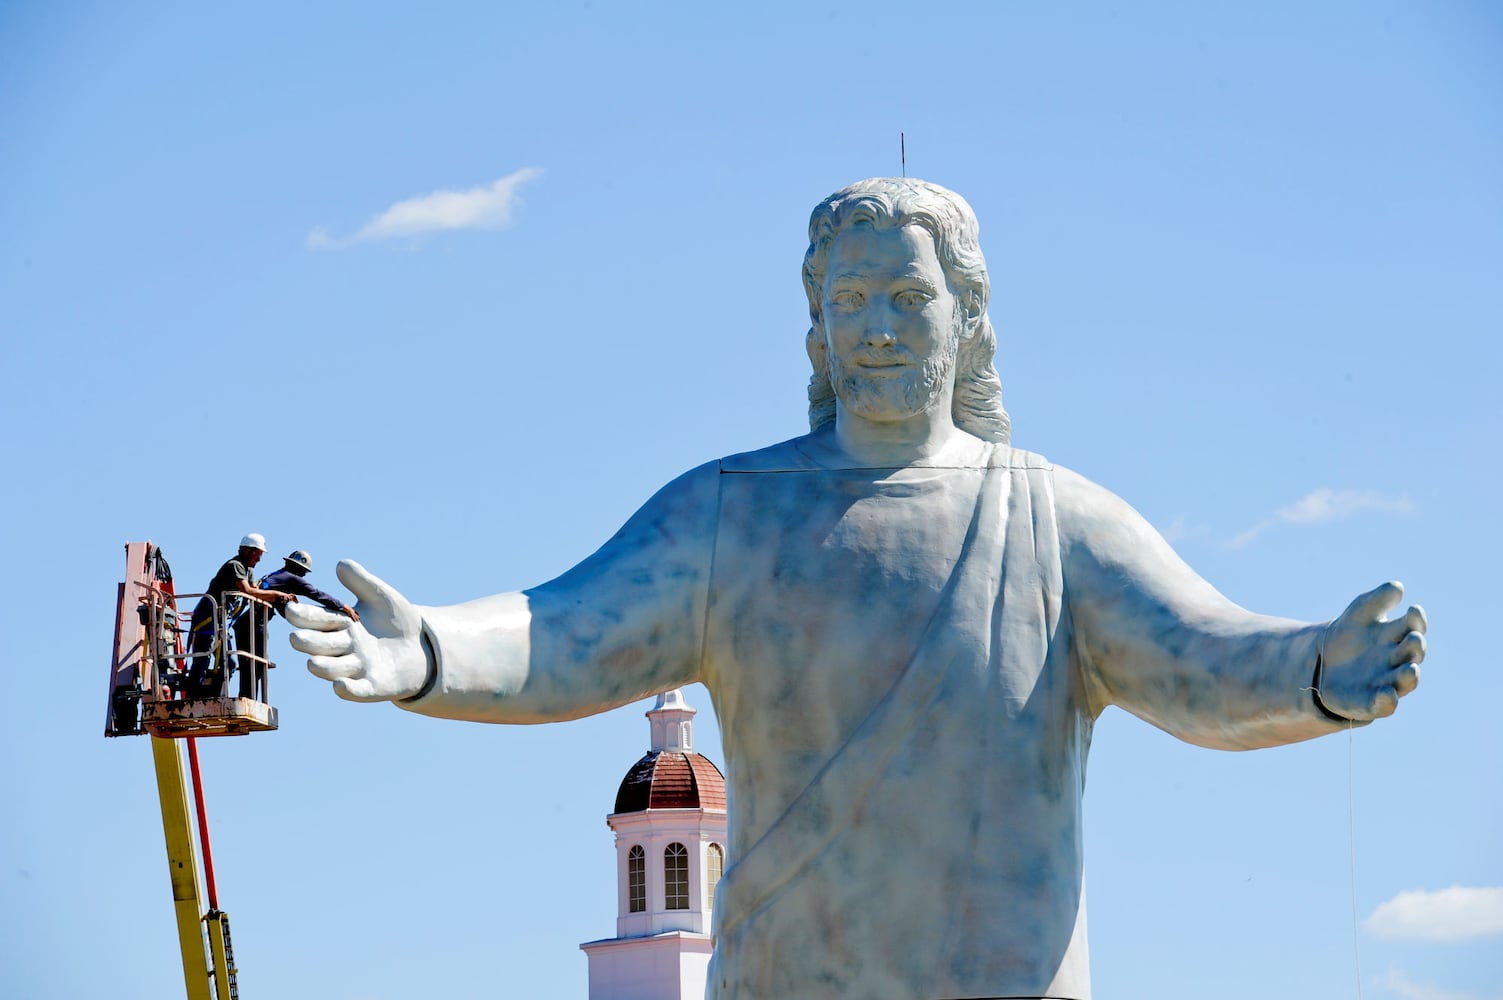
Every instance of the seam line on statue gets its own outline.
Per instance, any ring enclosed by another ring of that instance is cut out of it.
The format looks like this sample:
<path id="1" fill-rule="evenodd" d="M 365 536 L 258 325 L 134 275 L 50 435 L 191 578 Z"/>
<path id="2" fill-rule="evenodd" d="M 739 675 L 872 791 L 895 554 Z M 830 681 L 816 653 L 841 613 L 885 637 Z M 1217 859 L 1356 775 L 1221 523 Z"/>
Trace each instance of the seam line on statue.
<path id="1" fill-rule="evenodd" d="M 425 657 L 426 674 L 423 686 L 414 695 L 398 700 L 402 703 L 414 703 L 430 694 L 436 686 L 438 675 L 438 660 L 436 650 L 429 635 L 426 623 L 420 625 L 420 644 Z"/>
<path id="2" fill-rule="evenodd" d="M 704 601 L 699 638 L 699 644 L 695 664 L 695 675 L 703 681 L 703 671 L 708 640 L 708 632 L 710 612 L 710 597 L 717 560 L 721 512 L 723 505 L 723 480 L 717 475 L 716 482 L 716 504 L 711 549 L 704 582 Z M 723 461 L 719 466 L 720 472 L 724 475 Z"/>
<path id="3" fill-rule="evenodd" d="M 985 467 L 950 465 L 911 465 L 909 466 L 871 466 L 828 468 L 816 467 L 802 468 L 734 469 L 721 467 L 721 475 L 807 474 L 814 473 L 859 472 L 891 472 L 917 470 L 958 471 L 974 472 L 983 471 Z M 1001 470 L 1018 471 L 1037 471 L 1033 467 L 1008 465 L 996 467 Z M 999 1000 L 1010 1000 L 1010 998 L 999 998 Z"/>
<path id="4" fill-rule="evenodd" d="M 1357 721 L 1351 718 L 1340 715 L 1328 708 L 1322 699 L 1320 690 L 1323 668 L 1323 651 L 1317 654 L 1317 659 L 1311 687 L 1312 696 L 1315 707 L 1328 719 L 1349 725 Z"/>

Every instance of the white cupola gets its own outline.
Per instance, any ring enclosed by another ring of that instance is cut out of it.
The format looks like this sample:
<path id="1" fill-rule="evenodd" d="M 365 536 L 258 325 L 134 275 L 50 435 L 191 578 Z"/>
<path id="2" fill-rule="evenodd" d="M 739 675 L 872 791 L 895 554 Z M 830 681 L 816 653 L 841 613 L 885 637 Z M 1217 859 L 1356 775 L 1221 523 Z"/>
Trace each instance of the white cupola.
<path id="1" fill-rule="evenodd" d="M 716 765 L 693 749 L 692 720 L 697 711 L 687 704 L 680 688 L 661 693 L 646 715 L 650 724 L 650 750 L 624 775 L 608 823 L 616 837 L 618 897 L 617 937 L 581 944 L 589 959 L 589 1000 L 698 1000 L 704 995 L 711 944 L 710 931 L 714 892 L 725 866 L 726 804 L 724 777 Z"/>

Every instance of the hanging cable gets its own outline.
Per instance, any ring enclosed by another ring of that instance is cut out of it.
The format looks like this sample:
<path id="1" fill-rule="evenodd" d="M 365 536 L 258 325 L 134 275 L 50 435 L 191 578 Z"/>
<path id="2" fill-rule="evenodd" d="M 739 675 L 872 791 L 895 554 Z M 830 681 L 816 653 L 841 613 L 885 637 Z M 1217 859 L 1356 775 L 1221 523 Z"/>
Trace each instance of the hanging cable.
<path id="1" fill-rule="evenodd" d="M 1360 953 L 1360 931 L 1358 921 L 1357 896 L 1357 882 L 1355 848 L 1354 763 L 1354 725 L 1349 719 L 1347 723 L 1348 747 L 1347 771 L 1349 854 L 1349 865 L 1354 964 L 1358 1000 L 1363 999 Z"/>

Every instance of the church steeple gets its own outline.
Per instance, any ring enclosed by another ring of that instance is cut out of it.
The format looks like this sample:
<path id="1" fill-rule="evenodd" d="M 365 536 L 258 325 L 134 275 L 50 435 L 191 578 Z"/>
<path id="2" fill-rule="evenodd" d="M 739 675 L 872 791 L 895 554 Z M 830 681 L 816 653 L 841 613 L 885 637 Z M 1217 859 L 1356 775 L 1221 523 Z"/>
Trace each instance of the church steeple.
<path id="1" fill-rule="evenodd" d="M 709 932 L 715 890 L 725 866 L 726 806 L 724 777 L 711 760 L 693 751 L 692 720 L 697 711 L 688 705 L 680 688 L 661 693 L 646 716 L 650 724 L 650 749 L 623 777 L 608 824 L 616 835 L 618 894 L 617 937 L 581 944 L 589 959 L 590 1000 L 686 1000 L 703 996 L 711 947 Z"/>

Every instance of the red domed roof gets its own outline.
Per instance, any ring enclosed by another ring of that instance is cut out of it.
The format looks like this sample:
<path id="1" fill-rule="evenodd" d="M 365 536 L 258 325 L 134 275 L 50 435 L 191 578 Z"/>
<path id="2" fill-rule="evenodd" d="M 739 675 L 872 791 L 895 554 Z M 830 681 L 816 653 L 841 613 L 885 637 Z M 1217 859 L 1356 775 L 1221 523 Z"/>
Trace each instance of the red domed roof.
<path id="1" fill-rule="evenodd" d="M 649 752 L 630 769 L 619 786 L 613 813 L 641 812 L 650 809 L 703 809 L 722 812 L 726 810 L 725 780 L 717 766 L 702 754 L 675 750 L 655 750 Z"/>

